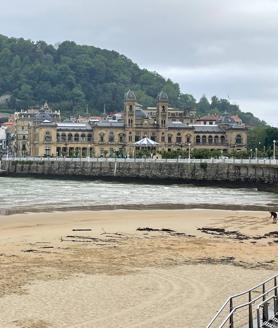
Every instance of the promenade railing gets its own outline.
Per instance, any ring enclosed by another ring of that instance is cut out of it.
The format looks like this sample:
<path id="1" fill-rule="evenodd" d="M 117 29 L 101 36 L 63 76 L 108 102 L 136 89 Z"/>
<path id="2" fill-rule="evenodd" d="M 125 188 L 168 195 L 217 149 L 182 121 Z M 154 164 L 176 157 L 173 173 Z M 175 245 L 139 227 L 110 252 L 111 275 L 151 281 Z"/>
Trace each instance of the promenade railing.
<path id="1" fill-rule="evenodd" d="M 62 157 L 20 157 L 7 156 L 2 157 L 2 161 L 61 161 L 84 162 L 130 162 L 167 163 L 206 163 L 217 164 L 221 163 L 225 164 L 248 164 L 253 165 L 257 164 L 262 165 L 267 165 L 278 166 L 278 160 L 262 158 L 250 159 L 221 158 L 219 159 L 212 158 L 206 159 L 193 159 L 183 158 L 169 159 L 147 158 L 118 158 L 106 157 L 108 158 L 100 157 L 80 157 L 76 158 Z"/>
<path id="2" fill-rule="evenodd" d="M 275 325 L 271 326 L 270 322 L 276 322 L 278 314 L 278 273 L 270 278 L 257 285 L 250 289 L 238 294 L 229 297 L 207 326 L 206 328 L 252 328 L 275 327 Z"/>

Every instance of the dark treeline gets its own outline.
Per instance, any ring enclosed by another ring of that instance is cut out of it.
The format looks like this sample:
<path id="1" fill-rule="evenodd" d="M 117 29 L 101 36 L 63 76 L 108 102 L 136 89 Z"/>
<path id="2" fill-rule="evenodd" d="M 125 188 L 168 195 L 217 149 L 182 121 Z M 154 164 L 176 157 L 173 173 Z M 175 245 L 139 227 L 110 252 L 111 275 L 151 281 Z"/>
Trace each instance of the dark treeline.
<path id="1" fill-rule="evenodd" d="M 142 69 L 126 57 L 114 51 L 103 50 L 92 46 L 81 46 L 69 41 L 65 41 L 56 47 L 49 45 L 43 41 L 33 42 L 29 40 L 10 38 L 0 35 L 0 96 L 10 95 L 8 102 L 3 102 L 0 97 L 1 108 L 16 110 L 40 104 L 47 100 L 53 108 L 61 109 L 64 115 L 71 113 L 84 113 L 87 109 L 91 113 L 102 113 L 105 104 L 106 112 L 122 111 L 123 95 L 129 88 L 135 91 L 139 102 L 145 106 L 155 105 L 155 99 L 158 93 L 162 90 L 166 91 L 171 105 L 182 108 L 196 108 L 199 115 L 211 113 L 222 113 L 238 114 L 244 122 L 252 126 L 265 124 L 251 114 L 241 112 L 238 106 L 231 104 L 228 100 L 215 97 L 209 100 L 204 96 L 197 102 L 192 95 L 181 93 L 178 84 L 164 78 L 157 73 Z"/>
<path id="2" fill-rule="evenodd" d="M 272 154 L 274 143 L 273 144 L 274 139 L 276 142 L 276 146 L 278 146 L 278 128 L 267 126 L 265 127 L 256 127 L 249 130 L 248 135 L 248 142 L 249 148 L 253 150 L 257 148 L 259 152 L 268 152 L 268 154 Z"/>

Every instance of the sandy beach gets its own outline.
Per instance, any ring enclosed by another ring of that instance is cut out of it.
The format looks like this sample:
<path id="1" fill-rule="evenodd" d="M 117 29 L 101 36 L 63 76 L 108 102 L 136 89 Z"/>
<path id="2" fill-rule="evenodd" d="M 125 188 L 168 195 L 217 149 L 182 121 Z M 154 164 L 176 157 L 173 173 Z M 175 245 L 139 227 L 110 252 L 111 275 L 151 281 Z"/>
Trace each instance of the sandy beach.
<path id="1" fill-rule="evenodd" d="M 116 210 L 114 211 L 90 211 L 16 214 L 9 216 L 0 216 L 0 327 L 43 328 L 78 327 L 86 328 L 97 327 L 101 328 L 162 327 L 204 327 L 229 295 L 244 290 L 278 272 L 277 233 L 278 227 L 272 224 L 267 212 L 210 210 Z"/>

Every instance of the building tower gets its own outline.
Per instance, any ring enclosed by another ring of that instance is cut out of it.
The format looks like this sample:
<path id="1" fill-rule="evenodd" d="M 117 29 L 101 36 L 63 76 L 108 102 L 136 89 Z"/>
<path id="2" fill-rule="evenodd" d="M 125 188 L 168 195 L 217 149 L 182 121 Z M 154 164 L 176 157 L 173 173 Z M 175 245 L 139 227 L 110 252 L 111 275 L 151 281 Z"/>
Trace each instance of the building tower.
<path id="1" fill-rule="evenodd" d="M 157 107 L 156 118 L 157 124 L 159 128 L 168 128 L 168 96 L 166 92 L 162 91 L 158 94 L 157 99 Z"/>
<path id="2" fill-rule="evenodd" d="M 134 128 L 136 125 L 136 97 L 134 92 L 130 90 L 125 94 L 124 101 L 124 109 L 125 123 L 125 127 L 128 128 Z"/>

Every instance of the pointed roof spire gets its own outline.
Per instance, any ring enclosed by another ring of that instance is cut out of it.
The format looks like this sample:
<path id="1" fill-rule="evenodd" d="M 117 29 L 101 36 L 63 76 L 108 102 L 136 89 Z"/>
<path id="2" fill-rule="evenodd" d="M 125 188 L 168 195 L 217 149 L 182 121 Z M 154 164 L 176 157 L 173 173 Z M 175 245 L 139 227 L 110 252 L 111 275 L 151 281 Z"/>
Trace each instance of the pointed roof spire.
<path id="1" fill-rule="evenodd" d="M 125 94 L 125 98 L 124 96 L 125 101 L 136 101 L 136 97 L 134 92 L 133 91 L 129 89 L 127 93 Z"/>
<path id="2" fill-rule="evenodd" d="M 46 110 L 50 109 L 49 108 L 47 101 L 46 100 L 43 106 L 43 109 Z"/>
<path id="3" fill-rule="evenodd" d="M 162 90 L 158 95 L 157 98 L 158 101 L 167 102 L 168 102 L 169 98 L 168 100 L 168 96 L 166 92 Z"/>

